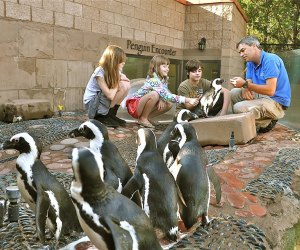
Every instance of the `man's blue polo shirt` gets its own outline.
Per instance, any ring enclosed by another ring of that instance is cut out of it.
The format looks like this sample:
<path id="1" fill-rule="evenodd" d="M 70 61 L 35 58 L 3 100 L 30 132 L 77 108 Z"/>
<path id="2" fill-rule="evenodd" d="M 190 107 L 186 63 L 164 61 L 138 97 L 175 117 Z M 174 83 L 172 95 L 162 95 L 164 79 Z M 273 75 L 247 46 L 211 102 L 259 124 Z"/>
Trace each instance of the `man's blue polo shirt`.
<path id="1" fill-rule="evenodd" d="M 291 91 L 290 84 L 287 72 L 283 62 L 281 58 L 275 54 L 269 53 L 262 51 L 261 55 L 260 64 L 256 66 L 254 62 L 247 62 L 247 68 L 246 79 L 252 79 L 253 83 L 262 85 L 266 84 L 266 80 L 269 78 L 277 78 L 277 84 L 276 89 L 274 95 L 269 98 L 271 98 L 284 106 L 289 107 L 291 100 Z"/>

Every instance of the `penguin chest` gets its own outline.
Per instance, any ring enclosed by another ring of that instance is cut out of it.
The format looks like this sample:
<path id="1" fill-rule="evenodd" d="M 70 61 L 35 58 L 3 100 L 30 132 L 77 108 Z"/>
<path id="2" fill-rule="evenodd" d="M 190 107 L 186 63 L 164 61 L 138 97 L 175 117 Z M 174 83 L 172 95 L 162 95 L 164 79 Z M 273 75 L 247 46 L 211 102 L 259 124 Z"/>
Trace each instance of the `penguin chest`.
<path id="1" fill-rule="evenodd" d="M 25 181 L 21 178 L 21 174 L 19 172 L 17 175 L 17 185 L 21 194 L 21 195 L 25 202 L 29 204 L 30 208 L 34 211 L 35 211 L 36 204 L 34 200 L 34 197 L 31 196 L 25 184 Z"/>
<path id="2" fill-rule="evenodd" d="M 182 166 L 179 162 L 178 158 L 176 158 L 174 162 L 170 168 L 169 169 L 175 180 L 176 180 L 179 172 Z"/>
<path id="3" fill-rule="evenodd" d="M 148 217 L 150 216 L 149 198 L 150 190 L 150 179 L 144 172 L 143 177 L 144 183 L 142 193 L 142 208 Z"/>
<path id="4" fill-rule="evenodd" d="M 75 207 L 78 219 L 81 226 L 86 235 L 87 235 L 93 244 L 99 249 L 108 250 L 108 248 L 102 236 L 95 232 L 82 217 L 77 205 L 75 205 Z"/>

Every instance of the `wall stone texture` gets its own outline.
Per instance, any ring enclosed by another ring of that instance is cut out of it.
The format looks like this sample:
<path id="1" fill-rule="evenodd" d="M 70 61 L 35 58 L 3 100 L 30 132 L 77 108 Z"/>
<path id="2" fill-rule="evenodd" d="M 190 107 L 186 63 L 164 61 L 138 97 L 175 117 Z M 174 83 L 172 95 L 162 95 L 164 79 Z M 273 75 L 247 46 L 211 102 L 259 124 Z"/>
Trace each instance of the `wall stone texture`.
<path id="1" fill-rule="evenodd" d="M 177 50 L 176 55 L 168 57 L 183 60 L 196 58 L 202 60 L 221 60 L 221 77 L 227 79 L 242 72 L 244 65 L 235 49 L 235 45 L 246 33 L 246 23 L 245 19 L 232 0 L 221 3 L 201 5 L 184 5 L 174 0 L 44 0 L 0 0 L 0 29 L 2 34 L 0 38 L 0 105 L 14 99 L 35 98 L 49 100 L 53 111 L 57 111 L 57 105 L 63 105 L 65 111 L 83 110 L 82 97 L 87 82 L 105 47 L 110 44 L 116 44 L 123 47 L 127 54 L 137 54 L 136 50 L 129 49 L 126 40 L 130 40 L 138 44 L 158 46 L 162 48 Z M 207 39 L 206 51 L 199 51 L 197 45 L 202 36 Z M 154 56 L 149 52 L 142 52 L 147 56 Z"/>

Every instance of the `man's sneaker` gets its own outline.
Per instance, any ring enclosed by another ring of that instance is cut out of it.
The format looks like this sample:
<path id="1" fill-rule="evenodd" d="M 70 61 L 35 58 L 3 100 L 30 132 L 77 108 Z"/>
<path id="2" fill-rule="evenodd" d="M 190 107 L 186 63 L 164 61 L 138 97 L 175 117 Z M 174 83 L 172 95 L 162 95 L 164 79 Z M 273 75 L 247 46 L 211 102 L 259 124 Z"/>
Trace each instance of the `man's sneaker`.
<path id="1" fill-rule="evenodd" d="M 99 121 L 105 125 L 105 126 L 109 127 L 113 127 L 115 128 L 119 126 L 120 124 L 112 118 L 110 116 L 106 115 L 98 115 L 100 114 L 96 115 L 95 119 Z"/>
<path id="2" fill-rule="evenodd" d="M 278 120 L 271 120 L 271 121 L 268 126 L 264 128 L 260 128 L 258 131 L 258 133 L 265 133 L 271 131 L 275 126 Z"/>

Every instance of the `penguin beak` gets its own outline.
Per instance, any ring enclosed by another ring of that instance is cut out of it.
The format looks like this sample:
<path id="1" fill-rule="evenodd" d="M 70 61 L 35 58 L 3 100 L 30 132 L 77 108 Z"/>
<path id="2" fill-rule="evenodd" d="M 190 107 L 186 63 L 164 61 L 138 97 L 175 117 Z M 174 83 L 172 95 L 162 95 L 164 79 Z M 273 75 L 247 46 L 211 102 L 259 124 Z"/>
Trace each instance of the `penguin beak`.
<path id="1" fill-rule="evenodd" d="M 82 136 L 82 134 L 78 128 L 77 128 L 73 130 L 69 133 L 69 137 L 73 138 L 76 137 Z"/>
<path id="2" fill-rule="evenodd" d="M 198 115 L 192 112 L 191 115 L 192 115 L 192 119 L 190 120 L 198 119 L 200 117 Z"/>
<path id="3" fill-rule="evenodd" d="M 217 82 L 218 85 L 222 85 L 225 81 L 224 79 L 221 79 L 218 81 Z"/>
<path id="4" fill-rule="evenodd" d="M 12 141 L 6 141 L 0 145 L 0 149 L 2 150 L 11 149 L 15 149 L 16 144 L 14 140 Z"/>

